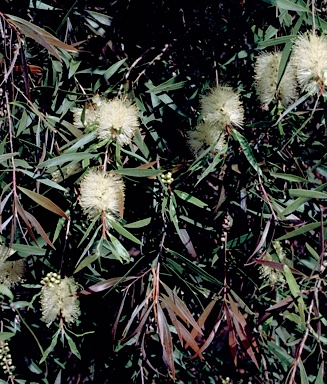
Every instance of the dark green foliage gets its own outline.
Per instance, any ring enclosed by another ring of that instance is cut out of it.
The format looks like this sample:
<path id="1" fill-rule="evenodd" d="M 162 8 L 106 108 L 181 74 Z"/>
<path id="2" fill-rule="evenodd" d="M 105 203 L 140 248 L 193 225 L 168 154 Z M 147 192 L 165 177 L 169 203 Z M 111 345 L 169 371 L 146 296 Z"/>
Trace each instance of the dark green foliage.
<path id="1" fill-rule="evenodd" d="M 256 59 L 263 52 L 284 52 L 278 68 L 280 88 L 290 65 L 296 36 L 314 31 L 320 36 L 326 28 L 325 2 L 317 1 L 310 5 L 296 0 L 235 1 L 122 1 L 4 0 L 0 6 L 1 66 L 0 142 L 0 226 L 0 356 L 8 345 L 14 369 L 2 364 L 0 382 L 36 383 L 166 383 L 324 383 L 326 342 L 326 176 L 326 72 L 314 79 L 320 91 L 311 94 L 297 86 L 298 97 L 285 107 L 276 98 L 265 108 L 259 103 L 260 87 L 254 80 Z M 195 156 L 190 137 L 203 123 L 202 108 L 211 87 L 227 86 L 237 92 L 244 108 L 244 122 L 240 128 L 232 119 Z M 119 145 L 117 127 L 103 140 L 97 139 L 100 129 L 110 129 L 99 118 L 104 100 L 118 99 L 137 107 L 140 126 L 133 131 L 131 143 Z M 118 207 L 98 208 L 87 217 L 80 182 L 96 171 L 109 179 L 114 176 L 125 184 L 125 204 L 120 191 L 100 180 L 94 189 L 118 201 Z M 58 293 L 59 308 L 53 321 L 47 321 L 47 311 L 40 302 L 53 282 L 45 279 L 51 271 L 78 283 L 78 296 Z M 79 299 L 81 316 L 73 323 L 66 323 L 65 309 Z M 218 135 L 224 135 L 226 143 L 217 150 Z M 24 259 L 25 267 L 24 281 L 17 272 Z"/>

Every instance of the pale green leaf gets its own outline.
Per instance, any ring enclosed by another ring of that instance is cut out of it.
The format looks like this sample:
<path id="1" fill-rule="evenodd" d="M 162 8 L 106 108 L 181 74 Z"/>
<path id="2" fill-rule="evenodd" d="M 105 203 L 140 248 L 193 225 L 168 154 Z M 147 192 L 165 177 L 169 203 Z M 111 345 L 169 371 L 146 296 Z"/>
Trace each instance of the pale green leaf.
<path id="1" fill-rule="evenodd" d="M 175 194 L 180 198 L 183 200 L 193 204 L 201 208 L 206 207 L 207 205 L 207 204 L 187 193 L 179 190 L 174 190 Z"/>
<path id="2" fill-rule="evenodd" d="M 105 80 L 108 81 L 110 77 L 114 75 L 123 64 L 125 63 L 126 59 L 126 58 L 119 61 L 108 68 L 103 75 Z"/>
<path id="3" fill-rule="evenodd" d="M 141 228 L 146 226 L 149 225 L 152 219 L 151 217 L 148 218 L 136 221 L 131 223 L 125 224 L 124 228 Z"/>
<path id="4" fill-rule="evenodd" d="M 295 197 L 312 198 L 321 199 L 325 199 L 327 198 L 327 194 L 326 193 L 313 190 L 297 189 L 289 189 L 288 191 L 290 195 L 290 196 Z"/>
<path id="5" fill-rule="evenodd" d="M 239 132 L 235 129 L 231 129 L 231 133 L 234 139 L 239 142 L 245 156 L 249 162 L 250 164 L 256 171 L 259 175 L 262 175 L 262 172 L 258 165 L 253 153 L 252 149 L 249 144 L 246 138 Z"/>
<path id="6" fill-rule="evenodd" d="M 119 174 L 126 176 L 135 177 L 150 177 L 154 176 L 159 175 L 165 171 L 159 170 L 148 169 L 136 168 L 121 168 L 113 171 L 112 172 L 112 173 Z"/>
<path id="7" fill-rule="evenodd" d="M 38 165 L 38 168 L 58 166 L 68 162 L 75 163 L 82 161 L 80 160 L 90 159 L 98 156 L 98 154 L 94 153 L 66 153 L 68 154 L 63 154 L 57 157 L 52 158 L 47 160 L 43 162 Z"/>
<path id="8" fill-rule="evenodd" d="M 9 332 L 0 332 L 0 341 L 4 341 L 11 338 L 11 337 L 15 336 L 15 333 Z"/>
<path id="9" fill-rule="evenodd" d="M 111 227 L 117 231 L 119 233 L 130 240 L 140 245 L 143 245 L 143 243 L 139 240 L 123 227 L 118 223 L 113 220 L 108 220 L 109 223 Z"/>

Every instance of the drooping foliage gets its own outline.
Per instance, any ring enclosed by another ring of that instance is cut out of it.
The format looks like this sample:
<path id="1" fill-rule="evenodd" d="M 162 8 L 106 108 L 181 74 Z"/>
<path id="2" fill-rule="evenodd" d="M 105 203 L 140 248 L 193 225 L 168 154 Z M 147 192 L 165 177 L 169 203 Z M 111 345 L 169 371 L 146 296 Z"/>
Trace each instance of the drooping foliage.
<path id="1" fill-rule="evenodd" d="M 188 383 L 321 383 L 325 382 L 326 323 L 326 188 L 327 166 L 326 155 L 327 19 L 324 1 L 281 0 L 247 1 L 122 1 L 4 0 L 0 7 L 1 65 L 0 142 L 0 382 L 75 383 L 165 382 Z"/>

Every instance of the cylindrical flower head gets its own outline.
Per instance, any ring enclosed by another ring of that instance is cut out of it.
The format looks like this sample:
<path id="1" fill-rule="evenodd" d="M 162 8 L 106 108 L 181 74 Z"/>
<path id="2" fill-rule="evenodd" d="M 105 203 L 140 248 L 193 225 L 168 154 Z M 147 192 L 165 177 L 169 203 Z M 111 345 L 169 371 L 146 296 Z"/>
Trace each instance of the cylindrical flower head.
<path id="1" fill-rule="evenodd" d="M 238 127 L 242 127 L 244 116 L 244 110 L 241 102 L 239 98 L 239 94 L 233 91 L 230 87 L 218 86 L 210 91 L 208 95 L 202 97 L 201 103 L 202 113 L 202 118 L 206 123 L 217 126 L 218 129 L 224 129 L 228 126 L 233 125 Z"/>
<path id="2" fill-rule="evenodd" d="M 104 172 L 93 170 L 91 170 L 82 180 L 80 184 L 80 203 L 84 211 L 91 219 L 103 213 L 106 218 L 115 221 L 119 215 L 122 216 L 124 207 L 124 183 L 120 175 L 115 175 L 109 172 Z"/>
<path id="3" fill-rule="evenodd" d="M 99 125 L 97 129 L 99 139 L 103 140 L 111 138 L 112 139 L 122 146 L 130 143 L 136 131 L 139 126 L 138 113 L 137 107 L 134 105 L 128 105 L 123 101 L 119 99 L 111 99 L 113 100 L 108 100 L 102 103 L 99 109 Z"/>
<path id="4" fill-rule="evenodd" d="M 293 47 L 293 61 L 298 82 L 303 91 L 318 95 L 323 93 L 324 89 L 327 84 L 327 37 L 324 35 L 321 36 L 306 34 L 298 36 Z"/>
<path id="5" fill-rule="evenodd" d="M 261 102 L 266 109 L 274 99 L 276 100 L 280 99 L 283 106 L 285 107 L 292 103 L 296 98 L 297 94 L 296 87 L 296 79 L 293 65 L 289 64 L 286 68 L 278 89 L 277 90 L 278 75 L 282 52 L 273 52 L 271 53 L 264 53 L 257 57 L 254 70 L 255 70 L 255 85 Z"/>
<path id="6" fill-rule="evenodd" d="M 62 316 L 65 322 L 70 323 L 78 319 L 80 313 L 79 302 L 76 296 L 77 289 L 77 285 L 73 277 L 68 278 L 66 277 L 61 280 L 59 284 L 52 284 L 46 285 L 42 288 L 41 299 L 41 303 L 42 317 L 48 326 L 59 316 Z"/>
<path id="7" fill-rule="evenodd" d="M 217 144 L 212 148 L 212 152 L 216 153 L 221 151 L 224 146 L 226 142 L 226 135 L 225 131 L 205 122 L 197 126 L 195 130 L 189 133 L 188 142 L 191 149 L 195 156 L 204 151 L 207 148 L 215 143 Z"/>
<path id="8" fill-rule="evenodd" d="M 15 251 L 0 244 L 0 283 L 5 285 L 10 288 L 16 284 L 23 281 L 22 277 L 23 277 L 25 270 L 25 261 L 23 260 L 10 261 L 6 261 L 6 259 L 16 252 Z"/>

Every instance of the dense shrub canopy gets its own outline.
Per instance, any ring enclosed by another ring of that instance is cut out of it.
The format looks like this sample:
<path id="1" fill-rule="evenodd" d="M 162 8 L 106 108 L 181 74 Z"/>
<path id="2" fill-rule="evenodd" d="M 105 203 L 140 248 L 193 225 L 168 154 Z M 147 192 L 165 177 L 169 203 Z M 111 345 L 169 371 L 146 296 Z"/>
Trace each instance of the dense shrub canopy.
<path id="1" fill-rule="evenodd" d="M 1 64 L 0 145 L 0 382 L 23 383 L 127 383 L 166 382 L 187 383 L 323 383 L 325 374 L 326 330 L 326 180 L 327 174 L 326 153 L 327 21 L 324 1 L 281 0 L 247 1 L 125 1 L 3 0 L 0 8 Z"/>

